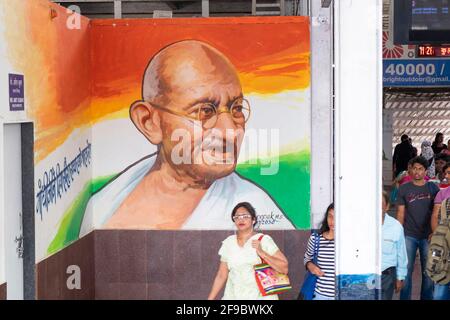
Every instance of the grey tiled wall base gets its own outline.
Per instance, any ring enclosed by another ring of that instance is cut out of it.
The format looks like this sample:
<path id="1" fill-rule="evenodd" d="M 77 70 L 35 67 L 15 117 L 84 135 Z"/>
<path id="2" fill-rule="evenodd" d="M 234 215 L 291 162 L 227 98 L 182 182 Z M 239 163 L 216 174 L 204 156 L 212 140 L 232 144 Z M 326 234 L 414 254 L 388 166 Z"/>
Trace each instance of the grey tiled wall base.
<path id="1" fill-rule="evenodd" d="M 94 290 L 95 286 L 94 269 L 95 260 L 94 249 L 94 234 L 91 233 L 37 264 L 36 269 L 37 288 L 36 299 L 43 299 L 58 300 L 63 299 L 90 300 L 95 299 L 95 294 Z M 74 275 L 73 269 L 79 267 L 79 275 Z M 77 285 L 76 280 L 79 280 L 79 286 L 75 287 L 73 285 Z M 79 279 L 73 279 L 75 277 L 79 276 Z"/>
<path id="2" fill-rule="evenodd" d="M 0 284 L 0 300 L 6 300 L 7 288 L 7 283 L 2 283 L 4 284 Z"/>
<path id="3" fill-rule="evenodd" d="M 195 299 L 206 299 L 214 279 L 219 263 L 218 251 L 223 240 L 234 231 L 177 231 L 143 230 L 96 230 L 68 247 L 38 264 L 38 299 L 157 299 L 161 300 L 172 299 L 190 300 Z M 271 235 L 289 260 L 289 274 L 293 287 L 291 291 L 280 295 L 280 299 L 296 299 L 305 272 L 302 261 L 310 231 L 269 231 L 264 233 Z M 71 275 L 65 274 L 68 264 L 81 263 L 81 290 L 67 290 L 66 279 Z"/>

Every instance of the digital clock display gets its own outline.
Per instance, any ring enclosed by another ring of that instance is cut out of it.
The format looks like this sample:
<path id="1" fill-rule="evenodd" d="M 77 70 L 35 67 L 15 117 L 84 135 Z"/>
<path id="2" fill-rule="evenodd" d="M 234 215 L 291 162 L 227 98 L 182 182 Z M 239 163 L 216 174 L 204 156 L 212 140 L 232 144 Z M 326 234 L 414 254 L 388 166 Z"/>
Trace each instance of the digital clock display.
<path id="1" fill-rule="evenodd" d="M 450 57 L 450 45 L 433 46 L 429 45 L 418 45 L 417 48 L 417 52 L 416 57 L 420 58 L 431 57 Z"/>

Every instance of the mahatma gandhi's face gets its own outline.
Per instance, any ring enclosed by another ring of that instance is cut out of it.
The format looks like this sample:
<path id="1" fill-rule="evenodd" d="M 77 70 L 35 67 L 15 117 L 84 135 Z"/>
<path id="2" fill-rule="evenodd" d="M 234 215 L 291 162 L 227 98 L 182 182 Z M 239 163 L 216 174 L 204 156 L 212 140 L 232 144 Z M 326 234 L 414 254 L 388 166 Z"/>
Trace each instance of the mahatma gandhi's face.
<path id="1" fill-rule="evenodd" d="M 206 59 L 200 62 L 184 59 L 178 63 L 173 63 L 162 70 L 165 85 L 164 90 L 164 107 L 179 114 L 160 111 L 162 137 L 161 150 L 166 158 L 176 170 L 181 170 L 197 180 L 212 182 L 231 173 L 235 169 L 240 146 L 243 138 L 246 123 L 238 123 L 228 111 L 235 101 L 239 101 L 243 95 L 239 80 L 233 67 L 219 56 L 205 54 Z M 204 128 L 201 121 L 192 121 L 201 113 L 207 113 L 212 111 L 202 106 L 215 106 L 215 110 L 225 110 L 218 113 L 213 127 Z"/>

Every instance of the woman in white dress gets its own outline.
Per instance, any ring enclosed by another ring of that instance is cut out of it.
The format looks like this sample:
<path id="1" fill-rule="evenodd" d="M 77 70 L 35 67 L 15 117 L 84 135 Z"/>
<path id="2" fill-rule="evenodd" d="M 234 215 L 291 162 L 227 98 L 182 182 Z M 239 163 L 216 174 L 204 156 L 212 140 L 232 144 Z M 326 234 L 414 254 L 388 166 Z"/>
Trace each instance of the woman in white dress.
<path id="1" fill-rule="evenodd" d="M 223 300 L 255 300 L 259 299 L 272 300 L 277 300 L 279 296 L 275 295 L 262 296 L 258 288 L 255 278 L 254 265 L 261 263 L 262 259 L 273 268 L 277 271 L 286 274 L 288 273 L 288 262 L 285 256 L 279 249 L 271 237 L 254 231 L 254 227 L 257 221 L 256 212 L 250 203 L 243 202 L 236 205 L 232 212 L 231 217 L 234 222 L 237 229 L 236 234 L 228 237 L 223 241 L 219 251 L 220 259 L 220 265 L 209 295 L 207 299 L 211 300 L 215 299 L 218 294 L 226 283 Z"/>

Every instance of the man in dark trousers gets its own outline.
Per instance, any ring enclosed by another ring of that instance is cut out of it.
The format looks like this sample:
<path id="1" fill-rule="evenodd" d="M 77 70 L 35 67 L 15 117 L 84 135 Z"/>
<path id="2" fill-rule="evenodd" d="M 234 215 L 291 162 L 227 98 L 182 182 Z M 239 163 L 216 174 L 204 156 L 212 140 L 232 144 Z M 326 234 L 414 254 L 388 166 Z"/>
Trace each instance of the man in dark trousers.
<path id="1" fill-rule="evenodd" d="M 393 167 L 394 179 L 401 172 L 406 170 L 408 165 L 408 161 L 414 157 L 414 150 L 409 140 L 409 137 L 405 134 L 401 136 L 401 143 L 396 145 L 393 156 Z"/>
<path id="2" fill-rule="evenodd" d="M 413 180 L 400 186 L 397 199 L 397 220 L 403 225 L 405 236 L 406 248 L 408 259 L 408 266 L 407 275 L 402 289 L 399 296 L 401 300 L 411 300 L 412 278 L 417 250 L 419 250 L 422 277 L 421 290 L 421 300 L 432 300 L 433 292 L 433 282 L 425 272 L 429 242 L 428 244 L 428 239 L 431 233 L 431 219 L 434 199 L 440 188 L 435 184 L 424 180 L 428 166 L 428 161 L 423 157 L 419 156 L 411 159 L 412 167 L 412 176 Z"/>

